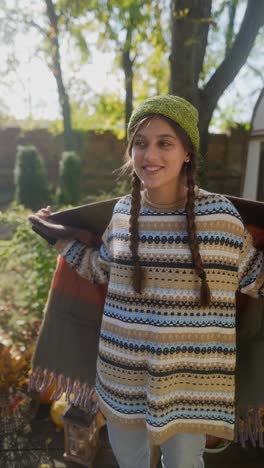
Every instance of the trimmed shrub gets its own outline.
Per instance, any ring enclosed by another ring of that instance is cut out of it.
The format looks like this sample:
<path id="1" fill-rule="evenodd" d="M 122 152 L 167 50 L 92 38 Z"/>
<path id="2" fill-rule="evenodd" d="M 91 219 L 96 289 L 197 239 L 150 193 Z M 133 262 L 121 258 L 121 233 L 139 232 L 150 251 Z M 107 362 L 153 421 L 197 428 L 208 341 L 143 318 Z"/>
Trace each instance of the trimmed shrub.
<path id="1" fill-rule="evenodd" d="M 48 182 L 43 161 L 37 150 L 34 146 L 28 145 L 26 146 L 18 146 L 16 155 L 15 170 L 14 174 L 15 178 L 15 194 L 16 202 L 35 211 L 42 207 L 48 203 Z"/>
<path id="2" fill-rule="evenodd" d="M 81 164 L 80 157 L 73 151 L 66 151 L 62 153 L 62 157 L 60 161 L 59 170 L 59 184 L 57 192 L 57 198 L 59 203 L 66 204 L 75 204 L 79 202 L 80 196 L 80 186 L 81 168 Z"/>

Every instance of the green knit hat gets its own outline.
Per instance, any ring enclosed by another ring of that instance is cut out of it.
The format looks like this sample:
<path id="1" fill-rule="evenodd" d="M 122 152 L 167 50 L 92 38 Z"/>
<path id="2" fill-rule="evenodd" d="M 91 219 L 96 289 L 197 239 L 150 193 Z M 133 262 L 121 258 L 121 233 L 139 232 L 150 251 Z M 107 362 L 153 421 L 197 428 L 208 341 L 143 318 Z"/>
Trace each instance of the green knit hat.
<path id="1" fill-rule="evenodd" d="M 183 128 L 190 138 L 196 150 L 199 151 L 199 141 L 198 118 L 198 111 L 194 106 L 184 99 L 180 97 L 172 95 L 159 95 L 146 100 L 133 111 L 128 124 L 127 135 L 129 137 L 132 130 L 138 120 L 148 114 L 159 114 L 167 117 L 179 124 Z"/>

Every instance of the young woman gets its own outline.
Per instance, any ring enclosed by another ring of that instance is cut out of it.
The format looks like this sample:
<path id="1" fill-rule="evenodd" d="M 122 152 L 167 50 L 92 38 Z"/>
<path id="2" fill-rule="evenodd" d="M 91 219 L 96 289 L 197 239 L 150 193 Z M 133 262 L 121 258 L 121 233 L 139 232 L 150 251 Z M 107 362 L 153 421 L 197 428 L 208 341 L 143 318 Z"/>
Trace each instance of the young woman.
<path id="1" fill-rule="evenodd" d="M 132 191 L 116 203 L 111 221 L 103 236 L 101 248 L 91 248 L 77 240 L 57 240 L 56 248 L 80 275 L 94 282 L 108 283 L 100 336 L 96 388 L 100 408 L 106 417 L 110 442 L 118 462 L 121 468 L 148 468 L 151 443 L 161 447 L 163 467 L 168 468 L 202 468 L 206 433 L 232 440 L 234 436 L 234 409 L 236 346 L 235 294 L 237 290 L 255 297 L 264 296 L 264 268 L 263 253 L 255 249 L 236 209 L 224 196 L 207 192 L 195 185 L 195 173 L 199 146 L 198 113 L 192 105 L 180 97 L 167 95 L 149 98 L 132 113 L 128 128 L 127 166 L 132 169 Z M 39 211 L 39 215 L 45 218 L 51 214 L 50 208 Z"/>

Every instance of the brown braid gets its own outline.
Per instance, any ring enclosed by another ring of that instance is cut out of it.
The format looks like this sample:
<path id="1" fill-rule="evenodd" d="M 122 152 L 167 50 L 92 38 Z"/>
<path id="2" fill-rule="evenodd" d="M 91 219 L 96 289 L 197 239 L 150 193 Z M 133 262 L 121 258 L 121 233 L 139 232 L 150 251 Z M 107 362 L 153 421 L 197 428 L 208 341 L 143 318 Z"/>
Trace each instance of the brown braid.
<path id="1" fill-rule="evenodd" d="M 207 281 L 206 276 L 206 272 L 204 271 L 201 256 L 199 250 L 199 245 L 197 237 L 196 225 L 195 220 L 194 204 L 195 198 L 195 185 L 194 181 L 195 165 L 195 160 L 190 156 L 189 164 L 188 162 L 186 165 L 187 181 L 188 191 L 186 207 L 187 223 L 187 230 L 189 238 L 189 246 L 191 251 L 193 264 L 196 272 L 201 280 L 200 297 L 200 306 L 205 307 L 209 306 L 211 298 L 210 290 Z"/>
<path id="2" fill-rule="evenodd" d="M 141 182 L 134 171 L 132 177 L 131 192 L 132 198 L 129 224 L 130 242 L 130 248 L 132 255 L 132 260 L 134 268 L 133 273 L 133 287 L 135 292 L 141 294 L 142 290 L 143 276 L 143 270 L 140 264 L 138 253 L 139 238 L 138 225 L 138 221 L 140 208 L 141 194 L 140 190 L 141 186 Z"/>

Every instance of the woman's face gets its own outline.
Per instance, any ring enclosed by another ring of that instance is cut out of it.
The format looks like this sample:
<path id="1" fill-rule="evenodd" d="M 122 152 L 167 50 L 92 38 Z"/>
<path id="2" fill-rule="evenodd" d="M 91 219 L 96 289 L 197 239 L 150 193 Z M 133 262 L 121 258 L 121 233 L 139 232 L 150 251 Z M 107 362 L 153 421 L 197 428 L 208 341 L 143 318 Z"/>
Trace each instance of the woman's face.
<path id="1" fill-rule="evenodd" d="M 144 185 L 150 195 L 155 192 L 155 199 L 159 193 L 161 200 L 169 200 L 173 199 L 173 195 L 178 193 L 178 188 L 181 181 L 183 164 L 189 159 L 188 154 L 177 135 L 170 125 L 163 119 L 159 117 L 155 117 L 142 125 L 138 130 L 134 137 L 131 152 L 134 169 L 137 175 Z"/>

